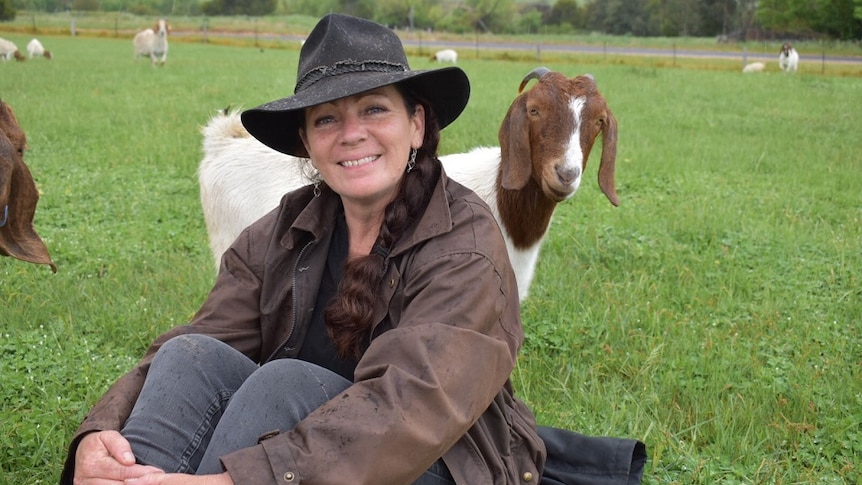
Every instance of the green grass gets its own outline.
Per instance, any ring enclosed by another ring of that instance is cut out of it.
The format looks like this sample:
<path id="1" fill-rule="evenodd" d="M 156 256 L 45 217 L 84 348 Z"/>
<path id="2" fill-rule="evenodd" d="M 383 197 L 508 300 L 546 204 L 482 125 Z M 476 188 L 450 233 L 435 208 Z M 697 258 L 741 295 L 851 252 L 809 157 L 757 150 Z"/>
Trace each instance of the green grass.
<path id="1" fill-rule="evenodd" d="M 581 192 L 558 208 L 523 315 L 528 336 L 513 382 L 543 424 L 568 427 L 585 433 L 643 439 L 651 453 L 643 482 L 650 484 L 860 483 L 862 475 L 862 335 L 862 154 L 862 89 L 858 74 L 825 77 L 816 73 L 743 75 L 738 70 L 663 66 L 662 61 L 589 58 L 547 59 L 546 66 L 572 75 L 591 71 L 620 123 L 616 182 L 622 205 L 614 209 L 595 186 L 598 153 L 593 154 Z M 0 484 L 55 483 L 65 456 L 65 446 L 87 409 L 141 354 L 155 335 L 188 319 L 204 299 L 214 277 L 198 197 L 196 170 L 201 154 L 199 128 L 215 110 L 228 105 L 250 107 L 292 92 L 297 52 L 291 49 L 265 49 L 173 42 L 165 69 L 134 61 L 129 39 L 44 37 L 56 59 L 0 63 L 0 97 L 13 107 L 31 145 L 26 158 L 42 193 L 35 222 L 60 271 L 0 257 Z M 495 142 L 497 127 L 522 78 L 535 61 L 466 59 L 459 63 L 473 80 L 473 97 L 462 118 L 444 132 L 443 154 Z M 32 34 L 12 32 L 2 34 L 23 47 Z M 423 56 L 410 59 L 416 69 L 432 66 Z"/>
<path id="2" fill-rule="evenodd" d="M 493 47 L 501 43 L 519 42 L 535 46 L 531 50 L 511 52 L 506 49 L 491 50 L 460 48 L 459 58 L 517 58 L 530 61 L 538 56 L 544 59 L 563 56 L 572 59 L 571 55 L 553 53 L 548 49 L 556 44 L 611 48 L 618 47 L 663 49 L 670 53 L 684 50 L 707 51 L 737 56 L 745 52 L 750 60 L 768 60 L 777 71 L 777 54 L 783 39 L 752 40 L 745 42 L 717 43 L 715 37 L 651 37 L 613 36 L 590 32 L 571 34 L 549 34 L 545 32 L 517 35 L 501 35 L 485 32 L 461 35 L 439 31 L 399 30 L 401 38 L 421 44 L 416 53 L 421 57 L 436 48 L 423 45 L 429 42 L 456 42 Z M 305 37 L 319 19 L 307 15 L 291 14 L 259 17 L 237 16 L 169 16 L 173 42 L 207 42 L 225 45 L 240 45 L 293 50 L 299 49 L 297 39 Z M 78 36 L 118 38 L 130 38 L 140 29 L 154 25 L 156 18 L 121 12 L 78 11 L 67 13 L 50 13 L 19 10 L 14 20 L 0 24 L 0 31 L 32 36 L 69 35 L 73 27 Z M 794 42 L 795 47 L 806 57 L 837 56 L 862 57 L 862 43 L 824 40 Z M 738 59 L 731 62 L 712 59 L 692 60 L 674 56 L 669 62 L 667 58 L 645 60 L 650 65 L 694 66 L 698 68 L 740 70 Z M 802 71 L 832 74 L 861 75 L 862 68 L 837 65 L 825 65 L 821 62 L 803 61 Z M 577 54 L 578 57 L 597 57 L 603 62 L 618 60 L 618 56 L 603 54 Z"/>

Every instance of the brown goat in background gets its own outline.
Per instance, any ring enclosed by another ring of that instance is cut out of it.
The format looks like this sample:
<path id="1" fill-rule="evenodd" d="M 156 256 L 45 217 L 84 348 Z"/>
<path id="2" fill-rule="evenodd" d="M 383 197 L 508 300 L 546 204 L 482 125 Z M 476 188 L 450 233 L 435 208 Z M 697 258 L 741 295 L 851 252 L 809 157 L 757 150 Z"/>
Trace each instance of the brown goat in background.
<path id="1" fill-rule="evenodd" d="M 55 273 L 58 268 L 52 260 L 44 243 L 35 230 L 32 223 L 39 196 L 38 191 L 30 171 L 23 161 L 23 156 L 26 146 L 26 135 L 19 125 L 10 106 L 0 100 L 0 255 L 13 257 L 23 261 L 40 264 L 48 264 Z"/>

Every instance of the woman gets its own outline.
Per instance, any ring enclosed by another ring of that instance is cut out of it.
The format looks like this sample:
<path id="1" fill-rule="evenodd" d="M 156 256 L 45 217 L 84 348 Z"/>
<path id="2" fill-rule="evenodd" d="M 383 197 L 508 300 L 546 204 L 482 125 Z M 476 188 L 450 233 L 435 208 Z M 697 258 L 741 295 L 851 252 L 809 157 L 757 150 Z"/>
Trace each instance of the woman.
<path id="1" fill-rule="evenodd" d="M 440 131 L 462 112 L 470 95 L 467 77 L 457 66 L 423 72 L 410 70 L 400 40 L 391 30 L 375 23 L 343 15 L 327 15 L 314 28 L 301 50 L 295 94 L 242 113 L 243 124 L 253 136 L 278 151 L 309 158 L 319 177 L 314 184 L 286 195 L 278 208 L 246 229 L 224 255 L 215 287 L 190 324 L 174 328 L 157 339 L 137 367 L 121 378 L 91 410 L 73 439 L 61 483 L 193 484 L 200 483 L 501 484 L 539 482 L 546 454 L 531 412 L 514 395 L 509 379 L 523 337 L 516 284 L 501 234 L 487 206 L 472 192 L 445 177 L 436 154 Z"/>

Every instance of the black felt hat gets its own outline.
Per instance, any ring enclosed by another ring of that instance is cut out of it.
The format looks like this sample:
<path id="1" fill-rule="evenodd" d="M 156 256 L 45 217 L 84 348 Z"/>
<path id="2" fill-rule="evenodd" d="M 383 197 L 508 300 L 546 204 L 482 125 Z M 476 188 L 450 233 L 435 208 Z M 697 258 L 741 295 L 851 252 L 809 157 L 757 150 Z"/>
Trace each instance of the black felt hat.
<path id="1" fill-rule="evenodd" d="M 308 107 L 395 83 L 402 83 L 431 104 L 442 129 L 456 119 L 466 106 L 470 91 L 469 79 L 462 70 L 455 66 L 430 70 L 410 70 L 402 43 L 396 34 L 389 28 L 368 20 L 340 14 L 329 14 L 321 19 L 306 39 L 300 53 L 296 84 L 293 96 L 279 99 L 245 111 L 241 115 L 242 123 L 252 136 L 271 148 L 290 155 L 307 156 L 297 133 L 303 119 L 303 109 Z"/>

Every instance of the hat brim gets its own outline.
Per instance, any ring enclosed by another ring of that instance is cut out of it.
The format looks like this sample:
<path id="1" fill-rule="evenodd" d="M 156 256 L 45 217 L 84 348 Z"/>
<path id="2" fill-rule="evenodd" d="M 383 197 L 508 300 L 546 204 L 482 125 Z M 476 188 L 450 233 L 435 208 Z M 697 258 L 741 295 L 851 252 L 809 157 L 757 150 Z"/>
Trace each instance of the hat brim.
<path id="1" fill-rule="evenodd" d="M 276 100 L 245 111 L 241 115 L 242 123 L 248 132 L 262 143 L 280 152 L 296 156 L 308 156 L 300 140 L 298 131 L 303 122 L 305 108 L 367 91 L 391 84 L 402 83 L 430 103 L 434 110 L 441 129 L 453 122 L 463 111 L 469 99 L 470 89 L 469 81 L 464 71 L 457 67 L 446 67 L 441 69 L 391 72 L 358 72 L 321 79 L 308 88 L 292 96 Z"/>

